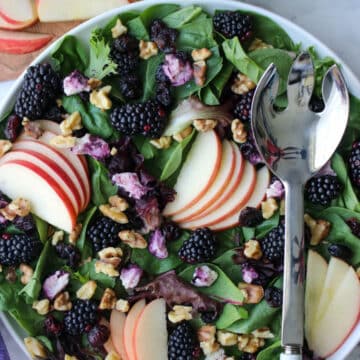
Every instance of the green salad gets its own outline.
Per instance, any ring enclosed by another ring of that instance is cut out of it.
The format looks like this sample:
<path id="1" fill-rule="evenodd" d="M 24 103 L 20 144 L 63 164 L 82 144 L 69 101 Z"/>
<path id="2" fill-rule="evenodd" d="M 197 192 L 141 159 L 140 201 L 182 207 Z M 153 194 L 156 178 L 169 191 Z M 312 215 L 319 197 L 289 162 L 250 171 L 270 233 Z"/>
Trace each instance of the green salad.
<path id="1" fill-rule="evenodd" d="M 257 83 L 268 65 L 274 63 L 280 75 L 280 86 L 275 105 L 278 111 L 287 107 L 286 86 L 289 69 L 301 49 L 275 21 L 256 13 L 218 10 L 212 15 L 196 5 L 182 7 L 174 4 L 159 4 L 142 11 L 122 12 L 103 27 L 92 29 L 88 43 L 70 34 L 57 43 L 48 61 L 30 67 L 12 107 L 1 117 L 0 200 L 0 310 L 8 313 L 26 332 L 25 344 L 33 359 L 72 360 L 179 360 L 196 359 L 219 360 L 272 360 L 280 357 L 280 343 L 284 241 L 284 191 L 282 183 L 266 169 L 257 151 L 250 126 L 251 103 Z M 347 130 L 337 151 L 329 163 L 307 183 L 305 190 L 305 238 L 308 264 L 305 303 L 305 354 L 309 359 L 328 356 L 340 346 L 358 320 L 360 298 L 358 268 L 360 261 L 360 100 L 350 95 L 350 116 Z M 316 75 L 315 87 L 309 106 L 312 111 L 321 112 L 324 108 L 321 89 L 323 77 L 334 62 L 330 57 L 319 58 L 314 47 L 309 47 Z M 349 298 L 348 313 L 338 318 L 340 298 Z M 342 319 L 337 333 L 322 334 L 338 319 Z"/>

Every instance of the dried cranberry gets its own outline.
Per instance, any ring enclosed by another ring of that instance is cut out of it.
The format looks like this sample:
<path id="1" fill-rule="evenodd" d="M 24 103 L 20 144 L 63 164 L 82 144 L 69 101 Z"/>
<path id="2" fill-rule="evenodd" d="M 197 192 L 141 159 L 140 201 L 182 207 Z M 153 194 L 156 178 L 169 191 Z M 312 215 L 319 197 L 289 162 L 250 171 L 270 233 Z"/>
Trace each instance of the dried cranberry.
<path id="1" fill-rule="evenodd" d="M 165 223 L 164 223 L 161 228 L 161 230 L 167 242 L 170 241 L 178 239 L 180 237 L 181 233 L 180 229 L 176 223 L 170 221 Z"/>
<path id="2" fill-rule="evenodd" d="M 93 346 L 93 347 L 98 348 L 104 345 L 104 344 L 108 339 L 110 335 L 110 332 L 108 328 L 104 325 L 96 325 L 91 329 L 87 335 L 89 343 Z"/>
<path id="3" fill-rule="evenodd" d="M 239 221 L 239 225 L 242 226 L 249 227 L 253 227 L 259 225 L 263 220 L 262 212 L 260 210 L 253 207 L 246 207 L 240 212 Z"/>
<path id="4" fill-rule="evenodd" d="M 44 323 L 45 329 L 48 334 L 51 335 L 57 336 L 58 335 L 62 332 L 63 328 L 63 324 L 56 320 L 52 315 L 48 315 L 45 320 Z"/>
<path id="5" fill-rule="evenodd" d="M 360 222 L 355 218 L 351 218 L 346 221 L 346 222 L 349 227 L 350 227 L 352 234 L 360 238 Z"/>
<path id="6" fill-rule="evenodd" d="M 218 319 L 219 315 L 220 314 L 214 311 L 207 311 L 205 312 L 201 312 L 201 319 L 204 323 L 209 324 L 213 323 Z"/>
<path id="7" fill-rule="evenodd" d="M 168 27 L 163 21 L 157 19 L 152 22 L 150 29 L 151 34 L 151 38 L 157 45 L 160 50 L 167 53 L 175 52 L 176 48 L 175 49 L 175 44 L 178 33 L 178 31 L 174 29 Z"/>
<path id="8" fill-rule="evenodd" d="M 345 261 L 350 261 L 353 255 L 352 250 L 348 247 L 344 245 L 340 244 L 332 244 L 328 246 L 328 251 L 331 256 L 340 258 L 341 259 Z"/>
<path id="9" fill-rule="evenodd" d="M 16 115 L 10 115 L 7 121 L 6 128 L 5 126 L 4 133 L 6 138 L 11 141 L 15 141 L 19 134 L 21 130 L 22 125 L 21 124 L 22 121 L 20 117 Z"/>

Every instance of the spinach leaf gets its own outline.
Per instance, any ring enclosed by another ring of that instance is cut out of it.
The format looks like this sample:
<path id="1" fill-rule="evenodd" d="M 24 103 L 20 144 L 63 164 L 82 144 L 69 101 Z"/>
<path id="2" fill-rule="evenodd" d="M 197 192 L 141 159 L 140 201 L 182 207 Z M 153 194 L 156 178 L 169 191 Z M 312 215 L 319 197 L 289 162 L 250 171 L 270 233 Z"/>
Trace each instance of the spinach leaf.
<path id="1" fill-rule="evenodd" d="M 190 22 L 202 13 L 203 11 L 201 7 L 193 5 L 192 5 L 180 9 L 174 12 L 173 12 L 166 16 L 162 19 L 167 26 L 177 29 L 186 24 Z"/>
<path id="2" fill-rule="evenodd" d="M 274 228 L 278 226 L 279 225 L 280 215 L 278 210 L 271 218 L 264 221 L 259 225 L 255 228 L 255 235 L 257 239 L 261 239 L 262 238 Z"/>
<path id="3" fill-rule="evenodd" d="M 146 27 L 141 17 L 139 16 L 127 22 L 127 24 L 128 30 L 131 35 L 139 40 L 149 41 L 150 37 Z"/>
<path id="4" fill-rule="evenodd" d="M 109 177 L 108 171 L 102 163 L 96 160 L 91 157 L 88 157 L 88 162 L 91 172 L 91 177 L 92 201 L 95 205 L 99 206 L 99 205 L 107 203 L 109 197 L 117 193 L 117 186 L 113 185 Z"/>
<path id="5" fill-rule="evenodd" d="M 83 276 L 87 277 L 92 280 L 94 280 L 100 284 L 103 288 L 113 288 L 115 285 L 115 278 L 107 275 L 103 273 L 96 273 L 95 268 L 95 262 L 98 260 L 93 260 L 91 261 L 86 263 L 79 268 L 79 273 Z"/>
<path id="6" fill-rule="evenodd" d="M 229 80 L 232 74 L 234 67 L 231 63 L 225 60 L 224 61 L 223 66 L 221 70 L 216 76 L 211 83 L 211 87 L 213 92 L 218 99 L 221 97 L 223 90 L 225 86 Z"/>
<path id="7" fill-rule="evenodd" d="M 257 354 L 257 360 L 270 360 L 279 359 L 282 351 L 281 341 L 279 340 L 262 350 Z"/>
<path id="8" fill-rule="evenodd" d="M 243 236 L 245 241 L 247 241 L 254 238 L 255 237 L 255 233 L 256 229 L 255 228 L 247 227 L 243 227 L 241 228 Z M 260 226 L 263 224 L 258 225 Z"/>
<path id="9" fill-rule="evenodd" d="M 211 84 L 203 88 L 198 91 L 198 96 L 199 98 L 204 104 L 209 105 L 219 105 L 220 103 L 220 101 L 213 90 L 213 86 Z"/>
<path id="10" fill-rule="evenodd" d="M 60 71 L 63 76 L 67 75 L 76 69 L 82 72 L 87 68 L 88 62 L 88 53 L 85 45 L 76 37 L 71 35 L 66 35 L 57 45 L 52 52 L 51 56 L 55 64 L 56 68 Z"/>
<path id="11" fill-rule="evenodd" d="M 149 139 L 141 135 L 137 135 L 132 138 L 133 142 L 134 142 L 137 149 L 144 157 L 146 160 L 154 158 L 158 153 L 158 150 L 152 145 L 150 143 Z"/>
<path id="12" fill-rule="evenodd" d="M 82 227 L 80 235 L 77 242 L 76 241 L 76 245 L 79 249 L 81 253 L 82 259 L 84 260 L 90 256 L 92 255 L 92 250 L 90 244 L 86 240 L 86 235 L 88 226 L 93 216 L 97 209 L 97 207 L 93 206 L 84 213 L 80 214 L 79 222 L 82 223 Z"/>
<path id="13" fill-rule="evenodd" d="M 146 27 L 149 27 L 152 21 L 156 19 L 163 19 L 167 17 L 169 15 L 177 11 L 180 7 L 179 5 L 171 4 L 158 4 L 149 7 L 143 11 L 140 15 L 141 18 Z"/>
<path id="14" fill-rule="evenodd" d="M 148 100 L 154 96 L 156 91 L 156 80 L 154 75 L 158 67 L 163 61 L 165 55 L 161 54 L 152 57 L 146 61 L 141 61 L 139 68 L 139 73 L 144 87 L 143 90 L 143 94 L 142 101 L 144 102 Z"/>
<path id="15" fill-rule="evenodd" d="M 352 145 L 352 143 L 360 137 L 360 99 L 355 97 L 350 94 L 350 111 L 348 123 L 346 131 L 341 143 L 340 148 L 341 152 L 350 152 Z"/>
<path id="16" fill-rule="evenodd" d="M 243 293 L 219 267 L 213 264 L 198 264 L 196 265 L 189 266 L 179 273 L 179 276 L 186 281 L 189 282 L 191 281 L 196 267 L 203 265 L 207 265 L 213 270 L 217 272 L 218 276 L 217 280 L 209 287 L 199 287 L 198 290 L 203 293 L 210 296 L 222 301 L 234 304 L 243 305 L 244 297 Z"/>
<path id="17" fill-rule="evenodd" d="M 64 96 L 62 99 L 62 104 L 64 108 L 68 113 L 72 113 L 79 110 L 81 116 L 84 127 L 92 134 L 97 135 L 103 138 L 109 138 L 113 133 L 113 129 L 109 121 L 109 117 L 107 112 L 101 110 L 90 103 L 84 103 L 78 95 L 74 95 L 70 96 Z"/>
<path id="18" fill-rule="evenodd" d="M 0 278 L 0 311 L 9 311 L 14 308 L 19 300 L 18 294 L 21 289 L 23 285 L 19 282 L 21 281 L 16 281 L 15 283 L 11 283 L 5 279 L 5 275 L 1 273 Z"/>
<path id="19" fill-rule="evenodd" d="M 102 29 L 102 34 L 104 38 L 107 42 L 113 41 L 111 29 L 115 26 L 118 19 L 120 19 L 123 25 L 127 25 L 128 22 L 133 19 L 139 15 L 139 13 L 134 11 L 128 11 L 120 14 L 112 18 Z"/>
<path id="20" fill-rule="evenodd" d="M 48 337 L 41 335 L 36 337 L 50 352 L 54 352 L 54 348 L 52 343 L 50 339 Z"/>
<path id="21" fill-rule="evenodd" d="M 34 218 L 35 223 L 39 236 L 40 241 L 44 244 L 46 243 L 48 236 L 48 223 L 43 220 L 34 214 L 32 214 L 33 220 Z"/>
<path id="22" fill-rule="evenodd" d="M 183 263 L 178 256 L 178 252 L 184 241 L 189 238 L 189 233 L 184 232 L 181 237 L 171 242 L 167 245 L 168 251 L 168 257 L 164 259 L 159 259 L 154 256 L 146 249 L 133 249 L 131 256 L 131 261 L 137 264 L 148 273 L 152 275 L 157 275 L 176 268 Z"/>
<path id="23" fill-rule="evenodd" d="M 225 329 L 232 325 L 234 322 L 242 319 L 246 319 L 248 317 L 248 313 L 246 309 L 243 307 L 238 306 L 228 303 L 224 306 L 222 313 L 216 322 L 216 327 L 221 330 L 221 329 Z"/>
<path id="24" fill-rule="evenodd" d="M 243 280 L 242 279 L 241 267 L 233 263 L 233 257 L 236 253 L 236 247 L 235 249 L 231 249 L 226 251 L 220 255 L 220 256 L 213 260 L 213 263 L 220 267 L 232 281 L 232 282 L 236 284 Z"/>

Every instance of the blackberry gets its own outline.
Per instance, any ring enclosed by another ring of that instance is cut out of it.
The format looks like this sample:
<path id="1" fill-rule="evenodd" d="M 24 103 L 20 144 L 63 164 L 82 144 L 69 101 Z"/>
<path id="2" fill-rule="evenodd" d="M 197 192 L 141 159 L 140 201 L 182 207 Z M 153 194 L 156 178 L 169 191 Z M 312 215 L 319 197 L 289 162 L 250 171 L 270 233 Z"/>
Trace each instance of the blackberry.
<path id="1" fill-rule="evenodd" d="M 63 107 L 59 107 L 56 105 L 55 105 L 46 110 L 44 114 L 44 118 L 58 123 L 62 122 L 66 117 L 66 112 L 64 108 Z"/>
<path id="2" fill-rule="evenodd" d="M 305 195 L 308 200 L 314 204 L 317 204 L 325 206 L 329 205 L 332 200 L 338 197 L 341 190 L 341 184 L 336 176 L 328 175 L 323 175 L 325 176 L 314 177 L 309 180 L 306 185 L 305 190 Z"/>
<path id="3" fill-rule="evenodd" d="M 227 11 L 216 14 L 213 18 L 213 24 L 216 31 L 220 33 L 227 38 L 232 38 L 236 36 L 242 41 L 246 40 L 252 36 L 252 31 L 253 25 L 251 16 L 242 14 L 236 11 Z"/>
<path id="4" fill-rule="evenodd" d="M 243 353 L 236 359 L 241 360 L 256 360 L 256 354 L 250 353 Z"/>
<path id="5" fill-rule="evenodd" d="M 117 72 L 122 75 L 128 74 L 133 72 L 137 67 L 139 63 L 139 59 L 138 54 L 132 52 L 124 54 L 120 53 L 118 53 L 115 51 L 111 51 L 111 56 L 113 60 L 117 65 Z"/>
<path id="6" fill-rule="evenodd" d="M 163 69 L 163 64 L 160 64 L 157 69 L 155 75 L 156 82 L 161 83 L 171 84 L 169 79 L 165 73 Z"/>
<path id="7" fill-rule="evenodd" d="M 274 308 L 283 306 L 282 305 L 282 290 L 276 287 L 273 286 L 266 288 L 264 296 L 266 301 L 270 307 L 274 307 Z"/>
<path id="8" fill-rule="evenodd" d="M 195 338 L 195 334 L 191 326 L 188 322 L 183 322 L 176 326 L 169 336 L 168 343 L 168 356 L 169 360 L 193 360 L 195 351 L 197 346 Z"/>
<path id="9" fill-rule="evenodd" d="M 72 132 L 72 136 L 79 138 L 80 138 L 86 135 L 87 131 L 88 130 L 84 127 L 81 128 L 76 130 L 73 130 Z"/>
<path id="10" fill-rule="evenodd" d="M 139 41 L 134 37 L 128 34 L 124 34 L 114 40 L 112 44 L 112 48 L 121 53 L 135 52 L 136 54 L 138 51 L 139 45 Z"/>
<path id="11" fill-rule="evenodd" d="M 254 90 L 252 90 L 248 92 L 240 96 L 240 97 L 233 110 L 233 114 L 235 118 L 237 118 L 243 122 L 249 122 L 250 120 L 250 114 L 252 101 L 254 94 Z"/>
<path id="12" fill-rule="evenodd" d="M 120 79 L 119 84 L 119 89 L 121 93 L 125 98 L 130 99 L 135 99 L 140 97 L 141 93 L 141 84 L 139 79 L 137 75 L 132 73 L 125 75 Z"/>
<path id="13" fill-rule="evenodd" d="M 27 117 L 32 120 L 41 118 L 46 110 L 52 103 L 61 90 L 61 83 L 59 75 L 53 70 L 50 64 L 44 63 L 46 64 L 38 64 L 30 67 L 25 74 L 24 81 L 15 103 L 15 112 L 20 118 Z"/>
<path id="14" fill-rule="evenodd" d="M 60 335 L 63 329 L 63 324 L 61 323 L 51 315 L 49 315 L 45 318 L 44 323 L 44 328 L 48 335 L 56 336 Z"/>
<path id="15" fill-rule="evenodd" d="M 33 218 L 32 215 L 25 215 L 27 216 L 19 217 L 21 216 L 17 216 L 13 219 L 12 223 L 15 227 L 24 232 L 29 233 L 35 230 L 36 228 L 36 226 Z"/>
<path id="16" fill-rule="evenodd" d="M 360 238 L 360 222 L 355 218 L 351 218 L 346 221 L 346 222 L 349 227 L 350 227 L 352 234 Z"/>
<path id="17" fill-rule="evenodd" d="M 320 112 L 324 110 L 325 106 L 324 102 L 321 98 L 316 96 L 312 96 L 312 97 L 310 100 L 309 106 L 312 111 L 315 112 Z"/>
<path id="18" fill-rule="evenodd" d="M 177 30 L 170 28 L 162 21 L 156 18 L 151 24 L 150 29 L 151 36 L 151 40 L 155 42 L 160 50 L 166 53 L 172 53 L 176 51 L 175 43 L 178 34 Z"/>
<path id="19" fill-rule="evenodd" d="M 172 101 L 171 95 L 171 91 L 170 87 L 167 83 L 161 82 L 156 85 L 156 94 L 155 96 L 156 100 L 166 108 L 170 106 Z"/>
<path id="20" fill-rule="evenodd" d="M 211 260 L 215 256 L 216 248 L 216 239 L 210 229 L 206 228 L 200 228 L 192 232 L 191 236 L 185 241 L 181 247 L 178 252 L 179 257 L 185 262 L 190 263 L 194 263 L 205 262 Z"/>
<path id="21" fill-rule="evenodd" d="M 350 171 L 350 176 L 353 183 L 359 190 L 360 188 L 360 140 L 356 141 L 352 144 L 352 149 L 350 153 L 349 159 L 348 159 Z"/>
<path id="22" fill-rule="evenodd" d="M 209 324 L 216 322 L 217 318 L 218 320 L 219 314 L 217 312 L 213 311 L 208 311 L 206 312 L 201 312 L 201 316 L 200 314 L 201 319 L 204 323 Z"/>
<path id="23" fill-rule="evenodd" d="M 95 301 L 91 300 L 76 300 L 73 305 L 72 309 L 65 313 L 64 320 L 64 324 L 65 330 L 68 334 L 73 336 L 80 335 L 86 332 L 90 331 L 93 325 L 97 324 L 98 318 L 97 309 L 98 305 Z"/>
<path id="24" fill-rule="evenodd" d="M 254 227 L 260 224 L 263 220 L 262 212 L 258 209 L 253 207 L 246 207 L 240 212 L 239 219 L 239 225 L 241 226 L 250 227 Z"/>
<path id="25" fill-rule="evenodd" d="M 352 250 L 348 247 L 344 245 L 340 244 L 332 244 L 328 246 L 328 251 L 331 256 L 340 258 L 341 259 L 348 262 L 350 261 L 353 255 L 353 254 Z"/>
<path id="26" fill-rule="evenodd" d="M 181 231 L 177 224 L 174 222 L 169 221 L 169 222 L 164 223 L 161 227 L 161 231 L 164 236 L 165 236 L 166 242 L 169 242 L 178 239 L 181 235 Z"/>
<path id="27" fill-rule="evenodd" d="M 270 261 L 276 263 L 282 263 L 284 255 L 284 240 L 285 228 L 283 224 L 281 224 L 270 231 L 260 242 L 263 253 L 266 258 Z"/>
<path id="28" fill-rule="evenodd" d="M 124 135 L 134 135 L 139 134 L 153 138 L 159 138 L 161 135 L 165 127 L 167 118 L 166 113 L 162 106 L 153 100 L 146 101 L 148 102 L 133 104 L 127 104 L 115 108 L 112 112 L 110 116 L 111 121 L 114 127 Z"/>
<path id="29" fill-rule="evenodd" d="M 17 266 L 22 263 L 28 264 L 38 256 L 41 250 L 41 242 L 37 238 L 24 234 L 3 234 L 0 238 L 0 264 L 7 266 Z"/>
<path id="30" fill-rule="evenodd" d="M 121 225 L 108 218 L 103 216 L 99 218 L 88 228 L 87 232 L 87 236 L 91 243 L 94 251 L 96 253 L 107 247 L 115 247 L 119 245 L 119 240 L 118 233 L 123 229 Z"/>
<path id="31" fill-rule="evenodd" d="M 79 263 L 81 258 L 80 253 L 78 248 L 71 244 L 67 244 L 62 242 L 58 244 L 57 244 L 55 249 L 57 254 L 61 259 L 66 260 L 66 264 L 72 268 L 76 268 Z"/>
<path id="32" fill-rule="evenodd" d="M 4 131 L 4 134 L 6 138 L 12 142 L 14 142 L 20 133 L 22 128 L 22 119 L 16 115 L 14 114 L 8 117 Z"/>

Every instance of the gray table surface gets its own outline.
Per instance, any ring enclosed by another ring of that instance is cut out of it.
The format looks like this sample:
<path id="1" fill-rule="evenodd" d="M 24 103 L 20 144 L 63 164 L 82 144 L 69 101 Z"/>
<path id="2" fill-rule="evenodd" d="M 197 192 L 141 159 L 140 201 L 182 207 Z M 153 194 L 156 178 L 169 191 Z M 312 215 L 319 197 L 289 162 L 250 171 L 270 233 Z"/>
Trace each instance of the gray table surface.
<path id="1" fill-rule="evenodd" d="M 295 23 L 301 26 L 317 37 L 337 53 L 349 66 L 358 78 L 360 78 L 360 63 L 359 59 L 360 33 L 359 21 L 360 21 L 360 0 L 344 0 L 340 1 L 330 0 L 246 0 L 244 2 L 260 6 L 279 14 L 289 19 Z M 19 348 L 12 339 L 0 322 L 0 330 L 6 342 L 12 360 L 25 360 L 27 357 Z M 346 360 L 360 360 L 360 347 L 358 346 Z M 0 82 L 0 100 L 2 88 L 4 91 L 4 86 Z"/>

